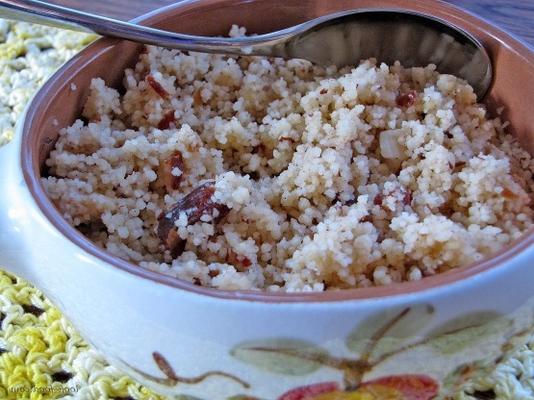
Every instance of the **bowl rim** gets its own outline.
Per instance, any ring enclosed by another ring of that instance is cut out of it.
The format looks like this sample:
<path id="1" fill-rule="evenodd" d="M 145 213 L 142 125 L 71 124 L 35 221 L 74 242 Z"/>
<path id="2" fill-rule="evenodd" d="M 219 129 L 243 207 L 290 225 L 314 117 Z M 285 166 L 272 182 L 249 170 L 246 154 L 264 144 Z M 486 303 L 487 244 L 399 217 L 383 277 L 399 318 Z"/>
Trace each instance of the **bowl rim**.
<path id="1" fill-rule="evenodd" d="M 391 285 L 326 291 L 322 292 L 298 292 L 294 293 L 251 290 L 243 290 L 231 291 L 199 286 L 187 281 L 144 268 L 115 256 L 96 245 L 68 223 L 61 215 L 47 195 L 39 175 L 35 171 L 39 169 L 35 162 L 34 151 L 30 144 L 32 121 L 36 120 L 44 100 L 55 90 L 60 90 L 62 81 L 70 81 L 62 77 L 66 71 L 73 69 L 78 71 L 110 47 L 120 43 L 120 39 L 101 38 L 91 44 L 77 54 L 52 75 L 36 94 L 28 106 L 22 122 L 19 126 L 21 137 L 20 160 L 23 177 L 33 200 L 48 222 L 63 236 L 82 250 L 99 260 L 105 262 L 109 268 L 115 268 L 138 277 L 198 295 L 227 300 L 251 301 L 265 303 L 318 303 L 376 299 L 412 295 L 444 288 L 469 280 L 487 271 L 506 268 L 506 263 L 534 245 L 534 227 L 530 228 L 519 238 L 505 246 L 492 256 L 474 263 L 416 281 L 396 283 Z M 440 0 L 423 1 L 428 14 L 432 15 L 432 3 L 439 5 L 451 13 L 451 17 L 468 18 L 491 33 L 504 46 L 508 46 L 525 57 L 526 50 L 530 63 L 534 65 L 534 53 L 531 48 L 520 40 L 485 20 L 467 11 Z M 206 0 L 186 0 L 156 9 L 132 20 L 137 23 L 157 23 L 167 12 L 202 4 Z M 422 0 L 413 1 L 422 4 Z M 449 22 L 454 23 L 448 19 L 440 16 Z M 220 3 L 226 0 L 215 0 Z"/>

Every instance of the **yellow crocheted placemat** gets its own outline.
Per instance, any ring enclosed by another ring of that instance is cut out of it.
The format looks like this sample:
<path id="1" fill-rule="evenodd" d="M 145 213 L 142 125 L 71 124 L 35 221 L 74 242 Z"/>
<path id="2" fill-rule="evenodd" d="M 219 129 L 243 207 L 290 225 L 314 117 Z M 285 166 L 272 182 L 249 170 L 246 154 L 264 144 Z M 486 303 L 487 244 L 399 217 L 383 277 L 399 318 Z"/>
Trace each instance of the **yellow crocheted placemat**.
<path id="1" fill-rule="evenodd" d="M 25 281 L 4 272 L 0 271 L 0 399 L 114 399 L 118 400 L 135 399 L 165 399 L 130 379 L 117 369 L 107 364 L 102 355 L 85 343 L 73 327 L 49 301 L 36 289 Z M 95 37 L 22 23 L 16 23 L 0 20 L 0 145 L 12 138 L 14 124 L 29 98 L 58 67 Z M 529 344 L 499 364 L 491 374 L 468 381 L 456 399 L 498 399 L 521 400 L 534 399 L 534 338 Z"/>

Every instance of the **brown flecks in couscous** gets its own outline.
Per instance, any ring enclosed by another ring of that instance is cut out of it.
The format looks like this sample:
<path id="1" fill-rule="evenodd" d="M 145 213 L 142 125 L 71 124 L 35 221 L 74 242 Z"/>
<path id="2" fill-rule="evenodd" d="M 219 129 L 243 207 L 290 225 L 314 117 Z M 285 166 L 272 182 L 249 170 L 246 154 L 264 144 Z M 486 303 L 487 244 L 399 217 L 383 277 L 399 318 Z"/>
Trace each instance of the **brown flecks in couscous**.
<path id="1" fill-rule="evenodd" d="M 455 76 L 439 74 L 434 67 L 404 69 L 399 63 L 389 67 L 369 59 L 352 68 L 319 68 L 305 61 L 198 54 L 148 47 L 135 67 L 124 72 L 124 96 L 95 78 L 83 114 L 89 123 L 79 120 L 60 132 L 59 139 L 47 162 L 50 176 L 42 179 L 47 192 L 65 218 L 97 244 L 116 255 L 150 269 L 199 284 L 222 289 L 264 289 L 272 291 L 318 291 L 334 288 L 363 287 L 412 280 L 461 267 L 490 255 L 519 236 L 532 225 L 533 161 L 505 131 L 505 123 L 490 117 L 467 83 Z M 209 194 L 200 205 L 189 204 L 201 190 Z M 232 34 L 244 34 L 235 27 Z"/>

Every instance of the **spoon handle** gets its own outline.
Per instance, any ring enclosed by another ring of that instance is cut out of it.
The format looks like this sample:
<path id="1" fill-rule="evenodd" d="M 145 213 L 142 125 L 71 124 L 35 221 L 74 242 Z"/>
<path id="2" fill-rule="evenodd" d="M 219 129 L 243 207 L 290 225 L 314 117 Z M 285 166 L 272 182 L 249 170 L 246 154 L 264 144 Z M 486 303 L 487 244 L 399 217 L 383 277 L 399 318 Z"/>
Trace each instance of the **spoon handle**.
<path id="1" fill-rule="evenodd" d="M 259 36 L 253 37 L 231 38 L 196 36 L 165 31 L 93 14 L 37 0 L 0 0 L 0 17 L 84 32 L 94 33 L 104 36 L 125 39 L 136 42 L 190 51 L 243 55 L 247 54 L 270 55 L 270 46 L 265 44 L 263 39 Z"/>

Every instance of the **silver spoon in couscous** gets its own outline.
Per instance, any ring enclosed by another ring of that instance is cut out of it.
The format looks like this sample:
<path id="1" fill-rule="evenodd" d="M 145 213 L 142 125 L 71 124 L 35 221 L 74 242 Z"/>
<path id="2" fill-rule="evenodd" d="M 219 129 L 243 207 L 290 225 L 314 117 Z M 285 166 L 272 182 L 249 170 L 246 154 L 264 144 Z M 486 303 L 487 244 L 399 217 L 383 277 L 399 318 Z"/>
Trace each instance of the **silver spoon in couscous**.
<path id="1" fill-rule="evenodd" d="M 287 58 L 302 58 L 324 66 L 334 65 L 341 66 L 351 65 L 363 59 L 373 58 L 389 64 L 399 61 L 406 67 L 434 64 L 441 73 L 447 73 L 464 78 L 474 88 L 479 100 L 485 95 L 491 85 L 492 77 L 491 61 L 482 44 L 470 34 L 450 23 L 429 15 L 396 9 L 386 10 L 360 9 L 327 15 L 275 32 L 253 36 L 231 38 L 196 36 L 165 31 L 92 14 L 35 0 L 0 0 L 0 16 L 7 18 L 90 32 L 164 47 L 190 51 L 239 55 L 254 55 Z"/>

